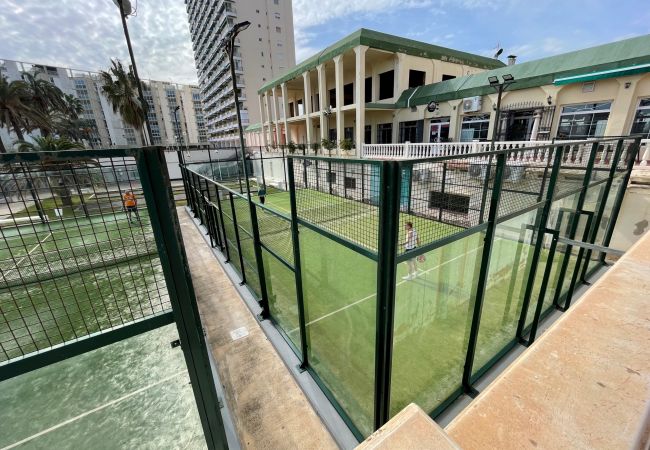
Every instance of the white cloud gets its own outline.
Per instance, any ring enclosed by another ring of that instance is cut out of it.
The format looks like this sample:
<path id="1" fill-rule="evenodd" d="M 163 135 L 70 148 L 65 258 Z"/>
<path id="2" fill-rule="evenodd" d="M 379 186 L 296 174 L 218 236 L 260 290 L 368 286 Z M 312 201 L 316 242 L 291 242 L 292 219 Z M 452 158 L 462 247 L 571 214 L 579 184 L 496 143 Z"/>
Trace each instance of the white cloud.
<path id="1" fill-rule="evenodd" d="M 362 17 L 373 23 L 392 20 L 390 13 L 398 12 L 408 9 L 425 9 L 427 15 L 438 16 L 446 14 L 445 8 L 479 9 L 502 10 L 520 2 L 520 0 L 349 0 L 345 1 L 337 0 L 293 0 L 294 27 L 296 36 L 296 58 L 298 62 L 312 55 L 322 47 L 310 44 L 314 36 L 308 36 L 306 31 L 312 27 L 327 24 L 334 24 L 341 18 Z M 427 31 L 410 30 L 406 27 L 403 34 L 413 39 L 419 39 L 426 40 Z M 441 45 L 448 45 L 452 42 L 453 34 L 448 33 L 446 36 L 429 39 L 430 42 Z M 303 40 L 297 37 L 303 35 Z"/>
<path id="2" fill-rule="evenodd" d="M 128 61 L 128 55 L 118 10 L 111 0 L 60 0 L 54 1 L 32 0 L 4 0 L 0 32 L 3 39 L 0 57 L 10 59 L 64 66 L 95 71 L 107 68 L 112 57 Z M 138 14 L 128 19 L 128 23 L 139 72 L 142 77 L 186 83 L 195 82 L 197 78 L 184 2 L 180 0 L 141 0 L 132 2 L 138 6 Z"/>

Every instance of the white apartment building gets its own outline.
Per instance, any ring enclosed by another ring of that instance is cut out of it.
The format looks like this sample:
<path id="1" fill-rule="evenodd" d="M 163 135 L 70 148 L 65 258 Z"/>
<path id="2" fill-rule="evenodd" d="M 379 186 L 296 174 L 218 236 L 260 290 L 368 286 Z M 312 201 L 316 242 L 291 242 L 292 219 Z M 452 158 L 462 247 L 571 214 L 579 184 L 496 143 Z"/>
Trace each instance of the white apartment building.
<path id="1" fill-rule="evenodd" d="M 291 0 L 185 0 L 199 81 L 203 98 L 203 106 L 209 141 L 217 143 L 221 147 L 238 146 L 236 109 L 229 64 L 225 50 L 220 47 L 221 41 L 235 23 L 249 20 L 251 24 L 247 30 L 241 32 L 235 42 L 234 65 L 239 91 L 243 126 L 261 121 L 259 101 L 256 92 L 257 88 L 283 73 L 295 65 L 295 54 Z"/>
<path id="2" fill-rule="evenodd" d="M 23 72 L 37 73 L 60 88 L 65 93 L 79 98 L 84 108 L 82 116 L 94 125 L 94 130 L 89 136 L 88 145 L 97 148 L 107 148 L 112 146 L 143 145 L 140 132 L 125 124 L 119 115 L 114 113 L 111 106 L 101 92 L 101 82 L 97 72 L 93 72 L 26 62 L 7 60 L 0 60 L 0 75 L 7 77 L 10 81 L 21 79 Z M 207 135 L 199 88 L 197 86 L 150 80 L 143 80 L 145 99 L 149 105 L 148 119 L 151 125 L 155 145 L 173 145 L 178 140 L 182 143 L 196 143 L 207 142 Z M 0 129 L 0 137 L 9 149 L 17 138 L 8 134 L 6 129 Z M 177 113 L 178 125 L 174 113 L 176 106 L 181 106 Z"/>

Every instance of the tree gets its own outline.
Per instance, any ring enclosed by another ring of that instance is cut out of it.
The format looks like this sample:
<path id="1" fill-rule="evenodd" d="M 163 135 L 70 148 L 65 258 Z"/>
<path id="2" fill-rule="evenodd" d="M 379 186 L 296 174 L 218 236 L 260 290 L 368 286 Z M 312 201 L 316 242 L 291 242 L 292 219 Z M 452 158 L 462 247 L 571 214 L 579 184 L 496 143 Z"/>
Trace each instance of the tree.
<path id="1" fill-rule="evenodd" d="M 44 124 L 46 121 L 45 117 L 31 105 L 31 96 L 29 85 L 22 81 L 13 81 L 9 82 L 5 77 L 0 76 L 0 126 L 14 132 L 20 141 L 24 141 L 24 137 L 23 130 L 28 131 L 34 128 L 34 124 Z M 4 145 L 0 142 L 0 152 L 7 153 Z"/>
<path id="2" fill-rule="evenodd" d="M 144 135 L 145 113 L 145 108 L 139 98 L 137 83 L 131 65 L 127 71 L 119 60 L 112 60 L 112 67 L 107 71 L 100 71 L 100 77 L 103 84 L 102 91 L 111 105 L 114 113 L 119 113 L 125 123 L 140 131 L 142 137 L 142 141 L 145 142 Z"/>
<path id="3" fill-rule="evenodd" d="M 84 158 L 62 162 L 42 162 L 39 170 L 43 171 L 48 176 L 50 189 L 60 198 L 63 206 L 71 208 L 74 206 L 72 198 L 70 184 L 74 187 L 79 198 L 86 217 L 89 213 L 81 189 L 82 178 L 89 178 L 88 171 L 81 177 L 77 173 L 79 168 L 85 168 L 91 165 L 98 165 L 97 161 L 89 158 Z M 82 143 L 72 141 L 66 138 L 61 138 L 50 136 L 34 137 L 34 142 L 19 141 L 14 144 L 19 152 L 28 152 L 32 151 L 43 152 L 48 152 L 79 149 L 85 148 Z"/>
<path id="4" fill-rule="evenodd" d="M 43 72 L 37 71 L 33 73 L 23 72 L 22 76 L 28 88 L 30 95 L 29 102 L 34 110 L 39 112 L 43 117 L 49 120 L 40 121 L 38 126 L 43 136 L 48 136 L 53 130 L 53 123 L 52 116 L 60 113 L 68 116 L 68 110 L 69 106 L 66 99 L 67 97 L 74 98 L 71 96 L 63 93 L 57 86 L 45 79 L 39 77 Z"/>

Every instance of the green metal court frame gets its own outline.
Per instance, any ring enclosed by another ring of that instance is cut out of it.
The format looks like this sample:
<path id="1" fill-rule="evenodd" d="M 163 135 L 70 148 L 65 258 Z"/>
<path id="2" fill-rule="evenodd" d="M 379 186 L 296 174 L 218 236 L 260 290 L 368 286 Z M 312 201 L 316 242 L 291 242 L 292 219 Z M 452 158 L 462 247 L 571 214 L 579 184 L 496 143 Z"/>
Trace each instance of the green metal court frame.
<path id="1" fill-rule="evenodd" d="M 205 437 L 208 448 L 227 448 L 226 438 L 206 344 L 186 255 L 184 249 L 165 159 L 163 147 L 147 147 L 98 150 L 75 150 L 55 152 L 13 153 L 0 154 L 1 175 L 22 182 L 26 180 L 36 205 L 45 200 L 38 199 L 32 180 L 38 175 L 49 185 L 54 173 L 61 179 L 71 174 L 77 189 L 81 189 L 73 166 L 81 162 L 92 160 L 96 168 L 90 169 L 82 165 L 77 174 L 92 173 L 99 177 L 99 189 L 93 196 L 102 189 L 108 190 L 105 174 L 117 168 L 123 172 L 130 182 L 138 182 L 146 204 L 147 219 L 155 239 L 155 252 L 159 259 L 171 308 L 145 316 L 140 319 L 71 340 L 65 340 L 58 345 L 2 362 L 0 380 L 8 379 L 45 366 L 151 330 L 172 323 L 176 324 Z M 55 226 L 56 221 L 47 222 L 38 210 L 44 227 Z M 79 195 L 84 211 L 88 214 L 83 196 Z M 121 206 L 122 197 L 119 193 L 118 202 Z M 121 279 L 110 282 L 119 284 Z"/>
<path id="2" fill-rule="evenodd" d="M 281 311 L 261 302 L 265 317 L 271 319 L 298 357 L 359 440 L 388 421 L 395 411 L 391 409 L 394 393 L 397 299 L 403 286 L 398 274 L 409 261 L 434 254 L 472 239 L 481 242 L 469 277 L 472 293 L 467 302 L 467 329 L 463 344 L 462 366 L 455 389 L 428 410 L 434 419 L 462 394 L 476 395 L 475 382 L 516 345 L 530 345 L 535 340 L 539 324 L 552 310 L 568 310 L 577 285 L 586 281 L 605 264 L 605 258 L 640 143 L 640 138 L 622 137 L 424 159 L 396 161 L 288 155 L 287 163 L 289 213 L 252 201 L 251 217 L 244 220 L 260 236 L 258 240 L 232 217 L 237 234 L 224 225 L 223 197 L 248 201 L 247 196 L 192 170 L 191 164 L 182 167 L 189 196 L 189 208 L 196 213 L 208 207 L 206 230 L 215 244 L 232 262 L 233 256 L 225 253 L 230 247 L 242 255 L 241 234 L 253 239 L 253 251 L 248 251 L 249 265 L 240 262 L 240 267 L 258 267 L 257 277 L 273 287 L 274 261 L 291 273 L 295 295 L 291 295 L 296 321 L 288 324 Z M 340 367 L 323 368 L 318 356 L 313 360 L 315 321 L 310 315 L 313 301 L 306 299 L 305 248 L 313 233 L 372 262 L 375 272 L 372 356 L 372 424 L 360 424 L 359 411 L 353 411 L 331 381 Z M 499 343 L 478 361 L 486 324 L 486 305 L 494 301 L 492 277 L 495 270 L 511 267 L 503 296 L 507 298 L 503 320 L 509 315 L 513 317 L 507 341 Z M 411 252 L 403 251 L 399 230 L 410 217 L 416 224 L 423 243 Z M 260 283 L 248 287 L 256 298 L 274 302 L 270 286 L 260 293 Z M 504 235 L 511 236 L 516 249 L 510 254 L 502 250 Z M 349 230 L 339 225 L 347 208 L 355 229 Z M 510 227 L 507 222 L 530 216 L 530 221 Z M 202 195 L 201 182 L 212 195 Z M 615 179 L 620 184 L 613 190 Z"/>

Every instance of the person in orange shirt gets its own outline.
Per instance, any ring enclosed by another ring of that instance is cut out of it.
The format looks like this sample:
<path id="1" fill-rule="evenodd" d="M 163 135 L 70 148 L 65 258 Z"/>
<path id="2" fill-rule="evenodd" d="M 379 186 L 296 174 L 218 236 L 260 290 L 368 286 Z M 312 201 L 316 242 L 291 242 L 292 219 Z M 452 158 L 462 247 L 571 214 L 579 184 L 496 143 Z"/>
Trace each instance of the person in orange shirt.
<path id="1" fill-rule="evenodd" d="M 130 222 L 133 223 L 132 215 L 134 212 L 138 222 L 140 221 L 139 213 L 137 207 L 137 199 L 134 193 L 129 190 L 123 196 L 123 201 L 124 207 L 127 213 L 127 216 Z"/>

